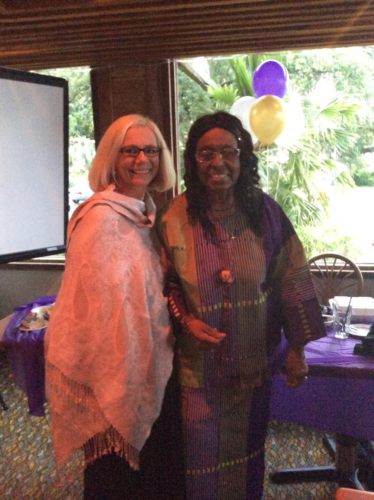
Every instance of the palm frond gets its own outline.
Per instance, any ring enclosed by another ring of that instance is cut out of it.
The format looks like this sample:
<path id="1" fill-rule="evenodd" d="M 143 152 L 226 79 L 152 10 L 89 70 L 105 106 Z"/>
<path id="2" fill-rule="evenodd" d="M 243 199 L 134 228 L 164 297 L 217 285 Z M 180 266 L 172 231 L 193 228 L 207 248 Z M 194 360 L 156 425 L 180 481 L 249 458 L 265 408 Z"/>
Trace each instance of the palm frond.
<path id="1" fill-rule="evenodd" d="M 237 100 L 238 96 L 238 92 L 234 84 L 229 85 L 223 85 L 225 86 L 214 85 L 208 87 L 208 93 L 215 99 L 227 105 L 227 106 L 231 106 Z"/>
<path id="2" fill-rule="evenodd" d="M 241 57 L 234 59 L 230 60 L 230 64 L 234 72 L 236 84 L 238 91 L 240 97 L 247 96 L 254 96 L 254 93 L 252 83 L 252 73 L 249 73 L 247 67 L 246 62 L 246 58 Z"/>
<path id="3" fill-rule="evenodd" d="M 360 108 L 358 104 L 349 100 L 349 99 L 342 97 L 336 97 L 324 106 L 314 106 L 314 111 L 311 118 L 312 118 L 318 128 L 324 128 L 329 125 L 331 129 L 336 125 L 340 126 L 344 124 L 348 125 L 357 119 L 357 114 Z M 308 105 L 309 109 L 313 107 L 313 103 L 309 102 Z"/>
<path id="4" fill-rule="evenodd" d="M 319 206 L 309 201 L 301 190 L 289 191 L 280 190 L 278 193 L 278 202 L 286 212 L 288 216 L 295 226 L 313 225 L 318 223 L 321 220 L 323 212 Z"/>

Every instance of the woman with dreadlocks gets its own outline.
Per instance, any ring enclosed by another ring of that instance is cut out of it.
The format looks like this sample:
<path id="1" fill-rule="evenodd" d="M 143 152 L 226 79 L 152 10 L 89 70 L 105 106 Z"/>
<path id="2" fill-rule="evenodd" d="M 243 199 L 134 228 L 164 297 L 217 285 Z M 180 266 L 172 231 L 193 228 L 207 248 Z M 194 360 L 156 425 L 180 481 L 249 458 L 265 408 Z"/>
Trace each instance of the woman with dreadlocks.
<path id="1" fill-rule="evenodd" d="M 167 289 L 170 312 L 178 331 L 177 350 L 181 390 L 185 456 L 188 500 L 226 499 L 255 500 L 262 498 L 264 471 L 264 447 L 267 429 L 270 389 L 270 358 L 281 338 L 282 328 L 289 343 L 286 365 L 287 384 L 296 388 L 306 380 L 308 370 L 304 354 L 304 344 L 326 334 L 302 246 L 290 222 L 278 204 L 261 190 L 256 158 L 250 136 L 236 117 L 222 111 L 198 119 L 191 128 L 185 150 L 185 174 L 186 192 L 172 200 L 160 213 L 158 228 L 170 260 L 170 277 Z"/>

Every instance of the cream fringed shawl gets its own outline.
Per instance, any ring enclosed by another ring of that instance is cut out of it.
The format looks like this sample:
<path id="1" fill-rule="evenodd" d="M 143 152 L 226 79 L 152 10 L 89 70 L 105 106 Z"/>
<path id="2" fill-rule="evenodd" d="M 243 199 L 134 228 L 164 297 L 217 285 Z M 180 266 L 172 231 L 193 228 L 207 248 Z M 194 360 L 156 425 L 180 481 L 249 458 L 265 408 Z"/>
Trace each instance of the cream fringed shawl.
<path id="1" fill-rule="evenodd" d="M 166 385 L 172 370 L 173 345 L 165 299 L 163 295 L 163 274 L 160 263 L 160 250 L 152 228 L 155 217 L 155 206 L 148 193 L 144 202 L 114 192 L 111 185 L 105 192 L 97 193 L 77 208 L 69 224 L 69 239 L 65 273 L 45 338 L 46 376 L 47 398 L 51 407 L 53 440 L 57 464 L 62 464 L 77 450 L 85 447 L 86 459 L 91 460 L 113 449 L 126 458 L 132 467 L 138 468 L 140 451 L 149 435 L 153 424 L 159 415 Z"/>

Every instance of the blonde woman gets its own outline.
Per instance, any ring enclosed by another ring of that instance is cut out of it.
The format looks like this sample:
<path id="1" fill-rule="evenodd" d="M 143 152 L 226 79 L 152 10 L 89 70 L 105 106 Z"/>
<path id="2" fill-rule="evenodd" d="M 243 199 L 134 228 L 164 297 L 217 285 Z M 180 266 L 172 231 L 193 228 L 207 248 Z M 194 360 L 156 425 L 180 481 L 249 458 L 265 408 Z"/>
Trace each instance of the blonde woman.
<path id="1" fill-rule="evenodd" d="M 45 340 L 47 395 L 51 407 L 53 440 L 57 464 L 62 464 L 78 450 L 84 450 L 86 463 L 84 499 L 118 499 L 157 498 L 161 486 L 164 491 L 162 498 L 169 498 L 164 478 L 155 481 L 155 472 L 161 469 L 162 460 L 154 456 L 157 451 L 164 461 L 168 453 L 159 446 L 155 423 L 160 415 L 166 387 L 172 371 L 173 345 L 165 299 L 163 295 L 164 277 L 160 262 L 160 249 L 153 231 L 156 210 L 148 189 L 163 191 L 174 186 L 175 178 L 171 157 L 160 131 L 152 121 L 139 115 L 128 115 L 115 121 L 102 138 L 89 173 L 90 188 L 96 193 L 76 209 L 69 224 L 66 269 Z"/>

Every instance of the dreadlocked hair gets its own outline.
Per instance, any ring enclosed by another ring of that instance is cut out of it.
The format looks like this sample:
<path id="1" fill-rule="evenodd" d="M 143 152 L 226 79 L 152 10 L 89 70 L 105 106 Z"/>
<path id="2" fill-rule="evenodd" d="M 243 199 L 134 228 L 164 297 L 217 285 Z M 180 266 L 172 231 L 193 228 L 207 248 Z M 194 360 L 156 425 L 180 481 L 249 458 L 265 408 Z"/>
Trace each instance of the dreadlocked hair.
<path id="1" fill-rule="evenodd" d="M 251 136 L 243 127 L 241 121 L 236 117 L 225 112 L 218 112 L 213 114 L 202 116 L 193 124 L 189 132 L 184 155 L 185 169 L 185 174 L 184 178 L 186 187 L 187 211 L 192 223 L 200 222 L 205 234 L 215 241 L 216 235 L 215 227 L 208 214 L 209 204 L 205 186 L 200 181 L 197 170 L 197 162 L 195 158 L 197 143 L 204 134 L 214 128 L 222 128 L 233 134 L 237 140 L 240 151 L 240 173 L 234 188 L 234 194 L 236 203 L 242 213 L 247 216 L 249 226 L 256 236 L 261 236 L 263 232 L 263 214 L 261 198 L 260 178 L 258 172 L 258 160 L 254 153 Z"/>

